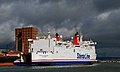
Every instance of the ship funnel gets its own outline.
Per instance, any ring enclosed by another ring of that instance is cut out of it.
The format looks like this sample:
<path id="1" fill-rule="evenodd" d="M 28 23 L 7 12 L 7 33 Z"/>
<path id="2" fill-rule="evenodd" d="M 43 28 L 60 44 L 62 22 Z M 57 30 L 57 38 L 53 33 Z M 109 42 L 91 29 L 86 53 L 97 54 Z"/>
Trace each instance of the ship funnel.
<path id="1" fill-rule="evenodd" d="M 76 32 L 76 33 L 73 40 L 73 45 L 80 45 L 80 38 L 78 32 Z"/>
<path id="2" fill-rule="evenodd" d="M 60 41 L 60 37 L 58 33 L 57 32 L 55 37 L 57 41 Z"/>

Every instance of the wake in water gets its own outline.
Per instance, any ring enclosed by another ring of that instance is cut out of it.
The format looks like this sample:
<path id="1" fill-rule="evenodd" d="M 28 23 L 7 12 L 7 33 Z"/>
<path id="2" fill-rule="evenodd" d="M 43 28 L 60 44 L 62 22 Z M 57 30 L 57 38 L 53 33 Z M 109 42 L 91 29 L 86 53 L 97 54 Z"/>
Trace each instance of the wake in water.
<path id="1" fill-rule="evenodd" d="M 55 68 L 67 68 L 80 67 L 91 67 L 99 65 L 100 64 L 95 64 L 91 65 L 71 65 L 59 66 L 32 66 L 32 69 L 42 69 Z"/>

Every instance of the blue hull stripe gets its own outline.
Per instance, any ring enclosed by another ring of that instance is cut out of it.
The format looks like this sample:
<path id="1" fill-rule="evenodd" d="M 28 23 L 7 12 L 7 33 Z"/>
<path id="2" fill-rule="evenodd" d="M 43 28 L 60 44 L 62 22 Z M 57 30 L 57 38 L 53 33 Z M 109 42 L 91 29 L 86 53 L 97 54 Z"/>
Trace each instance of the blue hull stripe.
<path id="1" fill-rule="evenodd" d="M 15 65 L 22 66 L 34 66 L 35 64 L 35 66 L 39 65 L 43 66 L 41 65 L 47 65 L 47 66 L 51 65 L 49 66 L 60 65 L 70 65 L 83 64 L 84 65 L 93 64 L 93 60 L 92 62 L 90 61 L 69 61 L 67 62 L 33 62 L 29 63 L 19 62 L 14 62 Z"/>

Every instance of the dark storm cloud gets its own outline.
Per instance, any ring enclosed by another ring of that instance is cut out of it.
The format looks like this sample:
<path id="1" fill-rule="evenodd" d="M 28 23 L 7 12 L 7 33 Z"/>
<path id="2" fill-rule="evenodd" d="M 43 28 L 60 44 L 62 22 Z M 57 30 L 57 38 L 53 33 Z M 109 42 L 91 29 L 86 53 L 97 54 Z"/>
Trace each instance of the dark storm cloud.
<path id="1" fill-rule="evenodd" d="M 120 7 L 120 1 L 118 0 L 94 0 L 95 7 L 99 10 L 97 11 L 104 11 L 116 9 Z"/>
<path id="2" fill-rule="evenodd" d="M 89 26 L 87 23 L 82 27 L 84 27 L 83 29 L 85 30 L 82 30 L 86 33 L 86 37 L 87 36 L 94 39 L 98 41 L 98 43 L 100 43 L 98 46 L 100 45 L 101 48 L 102 46 L 105 47 L 120 47 L 120 40 L 119 35 L 120 37 L 119 29 L 120 31 L 120 24 L 119 26 L 120 20 L 119 21 L 120 16 L 119 18 L 120 14 L 119 15 L 120 10 L 118 9 L 116 10 L 112 10 L 102 13 L 98 15 L 92 20 L 89 21 L 91 22 L 87 21 L 91 24 Z M 87 30 L 84 28 L 88 28 Z"/>
<path id="3" fill-rule="evenodd" d="M 61 24 L 65 24 L 63 23 L 68 21 L 66 20 L 74 22 L 78 22 L 79 23 L 78 21 L 82 19 L 84 17 L 86 17 L 92 13 L 90 12 L 88 12 L 89 7 L 86 3 L 86 7 L 84 4 L 85 4 L 85 1 L 81 1 L 81 2 L 78 1 L 74 2 L 67 1 L 63 0 L 60 1 L 56 2 L 51 1 L 53 2 L 49 1 L 42 4 L 37 2 L 33 2 L 35 1 L 24 3 L 25 2 L 20 2 L 15 5 L 14 4 L 13 10 L 13 12 L 12 10 L 14 16 L 17 15 L 15 16 L 19 16 L 19 18 L 23 20 L 29 24 L 31 23 L 32 24 L 37 24 L 41 25 L 51 23 L 49 24 L 53 23 L 53 27 L 54 26 L 58 28 L 64 25 Z M 79 2 L 78 4 L 77 2 L 78 2 Z"/>
<path id="4" fill-rule="evenodd" d="M 75 30 L 73 27 L 76 23 L 79 26 L 81 26 L 81 21 L 83 21 L 87 18 L 88 18 L 93 15 L 94 10 L 90 12 L 88 11 L 93 7 L 91 3 L 92 3 L 92 1 L 86 0 L 87 1 L 81 0 L 82 1 L 76 0 L 77 1 L 68 0 L 70 1 L 64 0 L 55 1 L 53 0 L 54 1 L 48 0 L 47 1 L 41 0 L 34 0 L 36 1 L 31 0 L 26 2 L 24 2 L 24 0 L 23 1 L 11 2 L 9 4 L 3 3 L 2 6 L 9 9 L 4 9 L 8 12 L 6 13 L 8 17 L 7 18 L 11 17 L 9 18 L 11 19 L 18 18 L 20 21 L 25 23 L 25 25 L 32 24 L 36 26 L 39 26 L 41 29 L 45 27 L 49 27 L 50 29 L 54 29 L 56 32 L 56 28 L 58 32 L 61 32 L 63 28 L 66 32 L 70 29 L 70 31 L 72 27 L 72 32 L 70 32 L 70 34 L 76 31 Z M 2 18 L 5 19 L 6 21 L 6 18 Z M 8 16 L 9 14 L 11 16 Z"/>
<path id="5" fill-rule="evenodd" d="M 98 42 L 98 47 L 116 47 L 114 46 L 120 47 L 120 32 L 119 34 L 120 27 L 119 22 L 120 24 L 120 6 L 120 1 L 118 0 L 0 0 L 0 41 L 1 39 L 0 44 L 6 43 L 7 42 L 8 43 L 14 40 L 14 30 L 16 27 L 20 27 L 32 25 L 38 27 L 41 32 L 45 32 L 49 29 L 53 35 L 56 32 L 58 32 L 63 35 L 68 36 L 72 35 L 75 33 L 76 29 L 84 34 L 86 40 L 90 38 Z"/>

